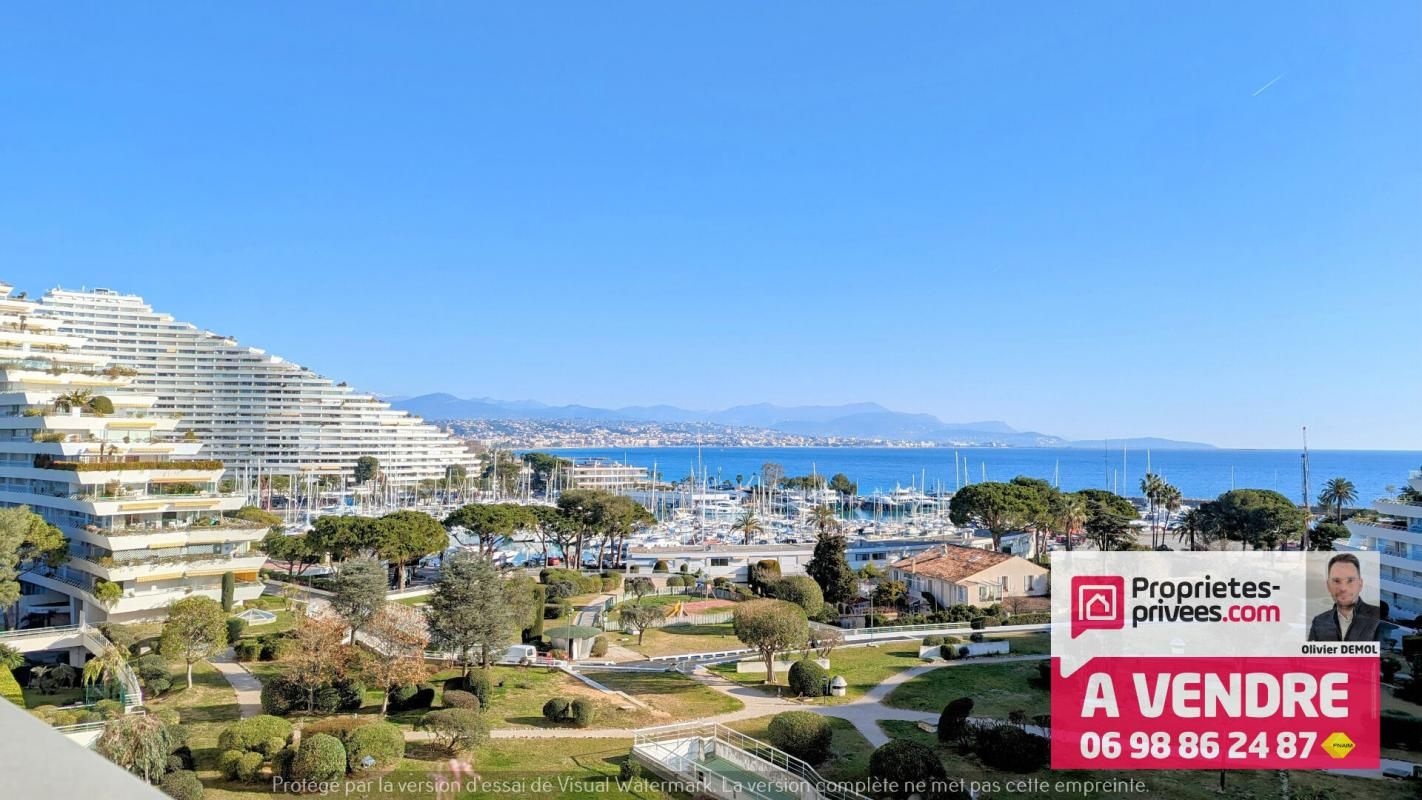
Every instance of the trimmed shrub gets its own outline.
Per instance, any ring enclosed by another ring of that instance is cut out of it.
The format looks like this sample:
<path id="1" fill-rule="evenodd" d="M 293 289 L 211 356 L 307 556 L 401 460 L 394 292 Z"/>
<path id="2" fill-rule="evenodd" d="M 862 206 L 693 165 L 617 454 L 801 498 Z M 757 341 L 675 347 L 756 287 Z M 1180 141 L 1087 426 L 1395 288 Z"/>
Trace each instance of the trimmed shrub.
<path id="1" fill-rule="evenodd" d="M 235 645 L 240 639 L 248 624 L 245 620 L 235 617 L 231 617 L 226 620 L 226 631 L 227 641 L 229 645 Z"/>
<path id="2" fill-rule="evenodd" d="M 342 716 L 313 720 L 304 724 L 301 729 L 302 739 L 322 732 L 335 737 L 344 742 L 354 730 L 375 723 L 378 719 L 368 716 Z"/>
<path id="3" fill-rule="evenodd" d="M 338 739 L 327 734 L 318 734 L 303 738 L 291 765 L 291 775 L 294 780 L 323 782 L 335 780 L 344 776 L 346 772 L 347 760 L 345 748 Z"/>
<path id="4" fill-rule="evenodd" d="M 433 687 L 426 684 L 417 685 L 405 685 L 389 691 L 389 711 L 404 711 L 430 708 L 433 703 L 435 693 Z"/>
<path id="5" fill-rule="evenodd" d="M 471 692 L 460 690 L 445 690 L 442 696 L 442 703 L 444 707 L 453 708 L 464 708 L 476 710 L 480 710 L 480 703 L 478 697 Z"/>
<path id="6" fill-rule="evenodd" d="M 925 794 L 929 780 L 945 780 L 946 774 L 938 755 L 928 746 L 909 740 L 900 739 L 891 741 L 875 750 L 870 758 L 870 776 L 892 787 L 893 791 L 884 791 L 886 796 L 896 798 L 906 798 L 911 794 Z"/>
<path id="7" fill-rule="evenodd" d="M 825 694 L 828 681 L 828 673 L 817 663 L 813 659 L 806 658 L 795 662 L 789 668 L 787 680 L 787 685 L 797 696 L 808 697 L 820 697 Z"/>
<path id="8" fill-rule="evenodd" d="M 164 730 L 168 741 L 170 754 L 178 749 L 187 746 L 190 734 L 188 728 L 182 726 L 179 721 L 172 721 L 159 717 L 160 721 L 164 723 Z"/>
<path id="9" fill-rule="evenodd" d="M 264 712 L 269 715 L 284 716 L 299 708 L 305 709 L 305 699 L 304 694 L 300 689 L 284 677 L 279 676 L 263 683 L 260 695 L 260 701 Z"/>
<path id="10" fill-rule="evenodd" d="M 260 656 L 260 661 L 276 661 L 285 657 L 293 646 L 294 640 L 279 634 L 271 634 L 260 638 L 261 645 Z"/>
<path id="11" fill-rule="evenodd" d="M 1023 773 L 1035 772 L 1049 762 L 1049 743 L 1046 738 L 1028 733 L 1015 725 L 998 723 L 979 726 L 975 733 L 975 750 L 984 764 L 1002 770 Z"/>
<path id="12" fill-rule="evenodd" d="M 620 573 L 609 571 L 605 571 L 600 574 L 602 591 L 607 592 L 615 592 L 621 590 L 623 583 L 623 577 Z"/>
<path id="13" fill-rule="evenodd" d="M 236 779 L 243 782 L 252 782 L 258 779 L 265 760 L 261 753 L 253 751 L 242 753 L 237 764 L 236 771 Z"/>
<path id="14" fill-rule="evenodd" d="M 811 764 L 818 764 L 830 755 L 833 730 L 829 721 L 821 715 L 805 711 L 788 711 L 776 715 L 769 724 L 768 733 L 771 744 L 778 748 Z"/>
<path id="15" fill-rule="evenodd" d="M 932 635 L 925 637 L 922 641 L 922 646 L 941 646 L 943 643 L 943 636 Z"/>
<path id="16" fill-rule="evenodd" d="M 971 633 L 969 638 L 971 642 L 978 643 L 985 641 L 985 637 L 983 633 L 975 631 L 976 632 Z"/>
<path id="17" fill-rule="evenodd" d="M 594 657 L 601 657 L 606 655 L 609 647 L 608 642 L 606 637 L 601 635 L 596 637 L 591 647 L 590 654 Z"/>
<path id="18" fill-rule="evenodd" d="M 800 575 L 779 578 L 769 581 L 766 585 L 769 594 L 777 599 L 795 603 L 803 608 L 808 616 L 818 613 L 824 604 L 822 591 L 814 579 L 807 576 Z"/>
<path id="19" fill-rule="evenodd" d="M 567 719 L 571 705 L 569 699 L 562 697 L 554 697 L 546 701 L 542 709 L 542 713 L 545 719 L 551 722 L 560 722 Z"/>
<path id="20" fill-rule="evenodd" d="M 169 772 L 162 778 L 159 787 L 162 792 L 175 800 L 203 800 L 203 786 L 196 773 L 188 769 Z"/>
<path id="21" fill-rule="evenodd" d="M 288 781 L 292 780 L 292 766 L 294 762 L 296 754 L 296 748 L 291 746 L 287 746 L 277 753 L 272 760 L 272 773 L 274 777 L 280 777 L 284 780 Z"/>
<path id="22" fill-rule="evenodd" d="M 952 701 L 945 705 L 938 722 L 937 737 L 939 741 L 945 743 L 958 740 L 963 734 L 965 725 L 974 705 L 974 701 L 970 698 L 963 697 Z"/>
<path id="23" fill-rule="evenodd" d="M 1039 624 L 1049 623 L 1052 621 L 1050 612 L 1031 612 L 1012 615 L 1009 620 L 1009 624 L 1016 625 Z"/>
<path id="24" fill-rule="evenodd" d="M 364 704 L 365 686 L 353 678 L 345 678 L 335 682 L 331 687 L 337 692 L 339 699 L 336 707 L 336 711 L 358 711 Z"/>
<path id="25" fill-rule="evenodd" d="M 653 567 L 653 571 L 657 573 L 665 573 L 669 571 L 668 561 L 661 559 L 657 559 Z"/>
<path id="26" fill-rule="evenodd" d="M 622 763 L 619 767 L 619 781 L 625 783 L 629 783 L 641 777 L 642 771 L 640 763 L 629 756 Z"/>
<path id="27" fill-rule="evenodd" d="M 227 780 L 237 780 L 239 763 L 245 751 L 229 749 L 219 753 L 217 765 L 219 771 Z"/>
<path id="28" fill-rule="evenodd" d="M 956 645 L 944 644 L 940 646 L 940 656 L 946 660 L 952 660 L 958 657 L 958 646 Z"/>
<path id="29" fill-rule="evenodd" d="M 218 746 L 225 750 L 254 751 L 270 756 L 290 739 L 293 727 L 289 721 L 276 716 L 264 714 L 241 720 L 226 727 L 219 735 Z M 278 743 L 274 748 L 272 742 Z"/>
<path id="30" fill-rule="evenodd" d="M 962 644 L 962 639 L 958 637 L 954 636 L 945 636 L 941 638 L 943 644 Z"/>
<path id="31" fill-rule="evenodd" d="M 481 709 L 489 708 L 492 697 L 492 689 L 489 676 L 485 670 L 476 670 L 471 672 L 466 682 L 466 689 L 478 698 Z"/>
<path id="32" fill-rule="evenodd" d="M 236 643 L 233 648 L 236 660 L 240 662 L 249 662 L 258 660 L 262 651 L 262 646 L 259 642 L 252 640 L 243 640 Z"/>
<path id="33" fill-rule="evenodd" d="M 970 628 L 973 630 L 982 630 L 985 626 L 986 617 L 975 617 L 970 622 Z"/>
<path id="34" fill-rule="evenodd" d="M 488 726 L 479 712 L 468 709 L 445 709 L 431 712 L 423 716 L 416 726 L 417 730 L 427 731 L 431 733 L 436 744 L 445 749 L 452 755 L 467 752 L 488 736 Z"/>
<path id="35" fill-rule="evenodd" d="M 354 729 L 345 742 L 348 769 L 353 772 L 363 769 L 383 767 L 396 763 L 404 756 L 405 746 L 403 730 L 396 725 L 388 722 L 379 722 Z M 371 763 L 366 763 L 367 756 L 371 759 Z"/>
<path id="36" fill-rule="evenodd" d="M 223 574 L 221 580 L 221 605 L 224 612 L 231 613 L 234 604 L 235 584 L 235 574 L 229 571 Z"/>
<path id="37" fill-rule="evenodd" d="M 104 699 L 97 701 L 92 709 L 104 719 L 112 719 L 124 713 L 123 705 L 116 700 L 108 699 Z"/>
<path id="38" fill-rule="evenodd" d="M 576 726 L 584 728 L 588 727 L 592 724 L 595 713 L 595 708 L 592 702 L 585 698 L 577 698 L 572 701 L 569 710 L 569 717 Z"/>
<path id="39" fill-rule="evenodd" d="M 175 748 L 169 755 L 169 771 L 182 770 L 191 770 L 195 769 L 195 761 L 190 748 L 186 745 Z"/>

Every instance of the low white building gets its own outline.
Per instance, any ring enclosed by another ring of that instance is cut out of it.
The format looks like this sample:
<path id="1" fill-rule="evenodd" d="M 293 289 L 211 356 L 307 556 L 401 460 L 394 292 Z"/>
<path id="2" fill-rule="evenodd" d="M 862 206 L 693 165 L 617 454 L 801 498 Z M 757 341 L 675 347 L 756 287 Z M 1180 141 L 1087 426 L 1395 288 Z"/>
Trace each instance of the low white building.
<path id="1" fill-rule="evenodd" d="M 910 598 L 922 598 L 931 595 L 936 606 L 966 605 L 988 606 L 1010 597 L 1043 597 L 1049 593 L 1050 581 L 1049 571 L 1043 567 L 1018 556 L 986 549 L 953 545 L 942 546 L 898 561 L 891 565 L 890 577 L 904 582 L 908 588 Z"/>

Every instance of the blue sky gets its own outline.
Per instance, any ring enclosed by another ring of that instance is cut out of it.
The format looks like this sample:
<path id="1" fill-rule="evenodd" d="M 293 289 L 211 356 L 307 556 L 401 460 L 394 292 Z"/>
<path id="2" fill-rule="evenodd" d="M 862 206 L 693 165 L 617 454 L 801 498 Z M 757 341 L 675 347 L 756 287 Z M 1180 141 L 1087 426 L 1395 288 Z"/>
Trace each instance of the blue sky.
<path id="1" fill-rule="evenodd" d="M 1422 7 L 1415 3 L 1035 3 L 896 3 L 539 5 L 538 9 L 450 4 L 157 5 L 0 8 L 0 277 L 34 293 L 55 286 L 104 286 L 143 294 L 157 307 L 379 393 L 454 393 L 599 405 L 875 402 L 961 421 L 990 418 L 1069 437 L 1159 435 L 1235 446 L 1294 447 L 1305 423 L 1316 447 L 1422 449 L 1419 307 L 1422 303 Z"/>

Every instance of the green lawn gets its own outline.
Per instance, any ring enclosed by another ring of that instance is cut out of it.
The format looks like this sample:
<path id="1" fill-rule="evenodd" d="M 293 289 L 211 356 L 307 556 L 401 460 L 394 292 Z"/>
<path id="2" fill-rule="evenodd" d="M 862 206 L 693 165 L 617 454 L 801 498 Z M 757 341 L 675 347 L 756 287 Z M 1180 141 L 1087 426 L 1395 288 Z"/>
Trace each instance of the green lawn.
<path id="1" fill-rule="evenodd" d="M 399 604 L 414 607 L 426 605 L 430 599 L 430 595 L 422 595 L 420 596 L 408 597 L 396 599 L 392 601 Z"/>
<path id="2" fill-rule="evenodd" d="M 269 634 L 281 633 L 290 630 L 294 627 L 296 619 L 295 612 L 280 608 L 269 609 L 277 618 L 272 622 L 259 625 L 249 625 L 244 629 L 242 638 L 255 638 Z"/>
<path id="3" fill-rule="evenodd" d="M 614 631 L 607 633 L 612 642 L 649 657 L 656 656 L 738 649 L 745 646 L 733 635 L 731 622 L 708 625 L 670 625 L 658 628 L 649 628 L 645 633 L 642 644 L 638 645 L 638 637 Z"/>
<path id="4" fill-rule="evenodd" d="M 973 716 L 984 716 L 1005 719 L 1012 710 L 1025 710 L 1029 716 L 1050 713 L 1050 692 L 1037 683 L 1039 660 L 991 664 L 976 664 L 969 662 L 958 662 L 931 670 L 899 686 L 886 700 L 886 704 L 893 707 L 938 713 L 950 701 L 960 697 L 971 697 L 974 701 Z"/>
<path id="5" fill-rule="evenodd" d="M 911 641 L 861 647 L 842 647 L 833 651 L 830 657 L 830 674 L 845 677 L 847 684 L 846 697 L 828 698 L 831 703 L 842 703 L 861 696 L 888 677 L 902 670 L 923 665 L 918 656 L 919 642 Z M 715 665 L 709 668 L 730 680 L 761 687 L 770 694 L 779 694 L 787 678 L 787 670 L 777 668 L 775 685 L 765 685 L 764 674 L 737 673 L 735 663 Z"/>
<path id="6" fill-rule="evenodd" d="M 189 746 L 193 753 L 198 775 L 206 785 L 225 785 L 216 768 L 218 752 L 217 739 L 222 729 L 239 718 L 239 709 L 235 692 L 217 670 L 206 662 L 198 662 L 193 669 L 193 687 L 188 689 L 184 673 L 175 670 L 173 676 L 174 688 L 161 697 L 149 699 L 144 704 L 151 714 L 173 709 L 178 712 L 180 724 L 189 732 Z M 209 791 L 206 796 L 213 796 Z"/>
<path id="7" fill-rule="evenodd" d="M 1050 635 L 1046 633 L 1013 633 L 1009 634 L 990 634 L 988 638 L 1001 639 L 1009 642 L 1011 655 L 1050 655 L 1051 650 Z"/>
<path id="8" fill-rule="evenodd" d="M 699 719 L 742 709 L 743 704 L 738 700 L 678 673 L 642 673 L 607 671 L 588 671 L 588 677 L 613 690 L 620 690 L 666 714 L 665 722 Z"/>
<path id="9" fill-rule="evenodd" d="M 826 716 L 833 730 L 830 757 L 816 767 L 816 771 L 823 777 L 832 781 L 857 781 L 867 777 L 870 756 L 874 748 L 847 720 Z M 728 727 L 769 744 L 768 727 L 774 715 L 728 723 Z"/>
<path id="10" fill-rule="evenodd" d="M 632 605 L 662 606 L 669 607 L 679 603 L 692 602 L 705 598 L 682 594 L 674 595 L 647 595 L 638 600 L 630 599 L 618 604 L 614 609 Z M 578 607 L 576 600 L 573 607 Z"/>
<path id="11" fill-rule="evenodd" d="M 1143 797 L 1167 798 L 1171 800 L 1218 800 L 1222 798 L 1261 798 L 1280 797 L 1279 772 L 1271 770 L 1229 770 L 1226 776 L 1226 794 L 1219 793 L 1219 770 L 1140 770 L 1118 771 L 1052 770 L 1046 768 L 1027 774 L 1003 772 L 983 765 L 974 754 L 962 755 L 953 747 L 939 747 L 934 734 L 922 731 L 911 721 L 884 721 L 879 724 L 892 738 L 913 740 L 935 748 L 951 778 L 972 782 L 1008 782 L 1034 778 L 1050 782 L 1044 792 L 991 792 L 994 798 L 1039 797 L 1081 800 L 1082 793 L 1054 789 L 1055 782 L 1076 780 L 1114 781 L 1136 780 L 1145 783 L 1144 791 L 1102 791 L 1089 796 L 1103 800 L 1139 800 Z M 1396 800 L 1409 795 L 1409 785 L 1398 779 L 1377 780 L 1336 776 L 1320 771 L 1289 771 L 1288 776 L 1295 797 L 1344 798 L 1351 800 Z"/>

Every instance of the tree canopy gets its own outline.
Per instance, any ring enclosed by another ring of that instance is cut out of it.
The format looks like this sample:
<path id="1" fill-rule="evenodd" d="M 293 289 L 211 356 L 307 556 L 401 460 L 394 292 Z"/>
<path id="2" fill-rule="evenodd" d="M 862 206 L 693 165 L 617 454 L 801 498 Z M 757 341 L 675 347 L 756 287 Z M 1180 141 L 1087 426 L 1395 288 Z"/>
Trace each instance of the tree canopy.
<path id="1" fill-rule="evenodd" d="M 836 607 L 851 600 L 857 595 L 858 583 L 847 561 L 846 554 L 846 538 L 831 531 L 819 535 L 811 559 L 806 566 L 806 572 L 819 586 L 823 593 L 824 602 Z"/>
<path id="2" fill-rule="evenodd" d="M 355 465 L 353 478 L 357 484 L 363 484 L 373 480 L 378 476 L 380 464 L 379 460 L 375 456 L 366 455 L 358 458 Z"/>
<path id="3" fill-rule="evenodd" d="M 283 533 L 280 527 L 274 527 L 264 538 L 258 547 L 272 560 L 286 565 L 288 574 L 300 576 L 308 567 L 320 562 L 322 552 L 313 548 L 307 535 L 288 536 Z"/>
<path id="4" fill-rule="evenodd" d="M 218 602 L 208 597 L 194 596 L 176 601 L 169 606 L 168 617 L 162 629 L 160 651 L 166 657 L 182 661 L 186 664 L 188 689 L 192 687 L 192 669 L 194 664 L 211 656 L 227 646 L 226 620 L 227 616 Z"/>
<path id="5" fill-rule="evenodd" d="M 36 562 L 56 567 L 68 557 L 68 542 L 61 531 L 25 506 L 0 508 L 0 608 L 8 608 L 20 598 L 19 571 Z"/>
<path id="6" fill-rule="evenodd" d="M 845 497 L 854 496 L 857 492 L 857 483 L 851 480 L 843 473 L 837 473 L 829 479 L 828 487 Z"/>
<path id="7" fill-rule="evenodd" d="M 1301 534 L 1304 513 L 1302 509 L 1280 493 L 1271 490 L 1253 489 L 1237 489 L 1220 495 L 1216 500 L 1203 504 L 1200 509 L 1210 527 L 1227 539 L 1240 541 L 1242 549 L 1247 546 L 1256 549 L 1274 549 Z"/>
<path id="8" fill-rule="evenodd" d="M 446 517 L 443 522 L 444 527 L 452 530 L 457 538 L 466 543 L 459 529 L 475 536 L 481 554 L 492 556 L 500 538 L 506 538 L 518 531 L 535 528 L 540 522 L 533 509 L 536 507 L 509 503 L 497 504 L 469 504 L 457 509 Z"/>
<path id="9" fill-rule="evenodd" d="M 344 619 L 351 629 L 351 643 L 355 644 L 357 632 L 368 623 L 385 603 L 388 584 L 387 571 L 379 562 L 369 558 L 359 558 L 348 561 L 335 580 L 335 591 L 331 601 L 332 608 Z"/>
<path id="10" fill-rule="evenodd" d="M 1024 529 L 1031 524 L 1037 515 L 1040 495 L 1033 487 L 1011 483 L 986 482 L 968 485 L 955 492 L 950 502 L 950 519 L 957 525 L 971 525 L 988 530 L 992 537 L 994 550 L 1000 550 L 1002 536 L 1007 533 Z"/>
<path id="11" fill-rule="evenodd" d="M 470 654 L 477 652 L 484 669 L 491 665 L 495 653 L 514 641 L 532 611 L 532 583 L 530 579 L 506 579 L 488 557 L 468 552 L 458 552 L 446 559 L 427 607 L 430 630 L 437 646 L 460 653 L 467 676 Z"/>
<path id="12" fill-rule="evenodd" d="M 768 682 L 774 682 L 774 655 L 803 647 L 808 640 L 809 634 L 808 620 L 803 608 L 796 604 L 780 600 L 755 600 L 738 603 L 733 612 L 733 630 L 737 638 L 748 646 L 759 651 L 765 660 Z"/>
<path id="13" fill-rule="evenodd" d="M 403 590 L 406 584 L 405 567 L 412 562 L 431 554 L 443 551 L 448 545 L 448 533 L 442 525 L 426 513 L 408 510 L 400 510 L 380 517 L 376 522 L 375 551 L 397 568 L 397 590 Z"/>

